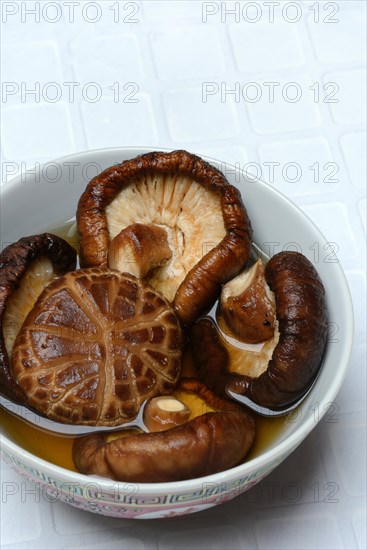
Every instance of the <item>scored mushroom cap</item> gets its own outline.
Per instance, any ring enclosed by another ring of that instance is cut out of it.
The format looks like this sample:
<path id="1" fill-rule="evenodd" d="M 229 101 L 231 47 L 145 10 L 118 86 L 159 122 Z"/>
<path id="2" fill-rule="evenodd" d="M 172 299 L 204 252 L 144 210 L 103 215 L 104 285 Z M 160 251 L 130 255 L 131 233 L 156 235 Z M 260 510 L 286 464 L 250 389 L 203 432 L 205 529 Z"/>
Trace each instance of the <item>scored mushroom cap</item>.
<path id="1" fill-rule="evenodd" d="M 136 416 L 144 399 L 171 391 L 178 381 L 181 365 L 182 331 L 177 317 L 168 302 L 156 291 L 133 276 L 104 268 L 91 268 L 71 272 L 50 284 L 41 295 L 20 330 L 13 349 L 12 366 L 15 379 L 28 398 L 30 406 L 51 419 L 67 423 L 98 425 L 114 425 L 128 421 Z"/>
<path id="2" fill-rule="evenodd" d="M 203 379 L 212 390 L 226 396 L 227 390 L 244 395 L 260 405 L 274 409 L 282 408 L 295 402 L 303 395 L 313 381 L 321 365 L 327 339 L 327 329 L 328 325 L 325 292 L 322 282 L 315 268 L 305 256 L 296 252 L 282 252 L 271 258 L 265 268 L 266 281 L 275 296 L 276 316 L 278 327 L 269 358 L 267 349 L 265 353 L 266 364 L 255 365 L 252 374 L 242 368 L 240 351 L 237 354 L 236 364 L 232 365 L 232 350 L 221 337 L 214 323 L 208 319 L 199 320 L 192 328 L 192 350 L 195 363 Z"/>
<path id="3" fill-rule="evenodd" d="M 5 248 L 0 255 L 0 393 L 15 401 L 24 401 L 25 397 L 13 378 L 10 361 L 14 341 L 26 316 L 45 287 L 56 277 L 74 269 L 76 265 L 76 251 L 65 241 L 56 235 L 45 233 L 37 235 L 25 237 Z"/>
<path id="4" fill-rule="evenodd" d="M 79 201 L 77 213 L 77 223 L 80 240 L 81 266 L 107 266 L 110 242 L 123 230 L 135 224 L 156 225 L 166 232 L 168 245 L 173 253 L 162 266 L 155 267 L 147 276 L 148 282 L 163 293 L 173 304 L 182 322 L 188 325 L 211 306 L 219 293 L 221 285 L 237 274 L 242 269 L 249 257 L 251 244 L 251 227 L 238 190 L 229 184 L 222 173 L 198 157 L 185 151 L 174 151 L 170 153 L 156 152 L 146 154 L 107 169 L 90 182 Z"/>
<path id="5" fill-rule="evenodd" d="M 108 435 L 99 433 L 76 439 L 73 448 L 73 456 L 76 467 L 83 473 L 109 477 L 116 480 L 147 483 L 186 480 L 208 475 L 222 471 L 237 465 L 244 459 L 254 440 L 255 433 L 254 420 L 244 407 L 214 395 L 207 387 L 195 379 L 183 379 L 178 387 L 179 392 L 189 392 L 199 397 L 214 411 L 197 416 L 183 425 L 160 432 L 125 435 L 108 442 Z"/>

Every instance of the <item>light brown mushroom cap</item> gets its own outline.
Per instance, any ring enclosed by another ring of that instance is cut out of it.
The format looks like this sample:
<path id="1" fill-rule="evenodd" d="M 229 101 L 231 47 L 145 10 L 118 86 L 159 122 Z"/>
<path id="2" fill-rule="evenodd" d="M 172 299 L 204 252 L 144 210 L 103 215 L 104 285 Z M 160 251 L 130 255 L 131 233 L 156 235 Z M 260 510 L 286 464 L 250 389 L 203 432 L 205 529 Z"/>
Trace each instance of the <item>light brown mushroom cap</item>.
<path id="1" fill-rule="evenodd" d="M 128 421 L 136 416 L 143 401 L 148 398 L 171 391 L 177 383 L 180 372 L 183 339 L 179 321 L 172 308 L 159 293 L 133 276 L 104 268 L 92 268 L 71 272 L 52 283 L 44 290 L 24 323 L 15 343 L 13 353 L 13 372 L 18 384 L 28 397 L 29 404 L 38 411 L 51 419 L 67 423 L 95 425 L 114 425 Z"/>
<path id="2" fill-rule="evenodd" d="M 155 225 L 165 229 L 172 257 L 148 276 L 148 282 L 171 300 L 183 324 L 189 324 L 212 305 L 219 293 L 221 285 L 237 274 L 242 269 L 250 255 L 251 239 L 251 227 L 238 190 L 229 184 L 222 173 L 198 157 L 185 151 L 174 151 L 170 153 L 155 152 L 146 154 L 107 169 L 91 181 L 79 201 L 77 216 L 82 266 L 106 266 L 110 242 L 123 230 L 134 224 Z"/>

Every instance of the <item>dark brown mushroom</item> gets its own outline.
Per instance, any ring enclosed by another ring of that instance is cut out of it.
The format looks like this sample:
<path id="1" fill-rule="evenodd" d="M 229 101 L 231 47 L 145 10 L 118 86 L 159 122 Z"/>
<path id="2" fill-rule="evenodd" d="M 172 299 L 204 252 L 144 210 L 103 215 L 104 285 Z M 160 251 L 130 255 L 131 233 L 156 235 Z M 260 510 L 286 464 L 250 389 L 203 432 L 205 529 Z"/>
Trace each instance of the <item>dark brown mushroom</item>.
<path id="1" fill-rule="evenodd" d="M 109 436 L 104 432 L 86 436 L 75 440 L 73 448 L 73 456 L 76 467 L 83 473 L 97 475 L 121 481 L 142 482 L 156 482 L 177 481 L 205 476 L 222 471 L 237 465 L 244 459 L 253 442 L 255 433 L 254 420 L 245 408 L 215 395 L 205 386 L 195 379 L 183 379 L 178 388 L 182 392 L 190 393 L 203 400 L 212 412 L 199 415 L 180 426 L 162 432 L 121 435 L 109 441 Z"/>
<path id="2" fill-rule="evenodd" d="M 30 406 L 49 418 L 60 422 L 91 425 L 116 425 L 132 419 L 136 416 L 143 401 L 157 395 L 170 392 L 177 384 L 180 372 L 183 337 L 179 321 L 172 308 L 161 294 L 131 275 L 106 268 L 91 268 L 71 272 L 50 284 L 39 297 L 17 336 L 13 351 L 13 374 L 22 391 L 27 395 Z"/>
<path id="3" fill-rule="evenodd" d="M 305 256 L 296 252 L 283 252 L 274 256 L 267 264 L 265 270 L 266 280 L 275 296 L 278 335 L 274 342 L 274 348 L 270 359 L 265 366 L 265 370 L 255 368 L 253 375 L 248 371 L 244 374 L 238 374 L 241 370 L 241 354 L 237 354 L 235 368 L 233 368 L 230 347 L 220 335 L 210 319 L 202 319 L 192 327 L 192 349 L 195 363 L 205 382 L 211 389 L 220 395 L 225 395 L 228 389 L 236 393 L 244 395 L 260 405 L 275 409 L 284 407 L 296 401 L 310 386 L 321 365 L 327 339 L 327 312 L 324 287 L 315 268 Z M 244 352 L 243 361 L 247 362 L 248 354 Z"/>
<path id="4" fill-rule="evenodd" d="M 26 316 L 45 287 L 56 277 L 62 275 L 76 266 L 76 251 L 65 241 L 56 235 L 46 233 L 25 237 L 5 248 L 0 255 L 0 393 L 15 401 L 24 401 L 24 395 L 14 380 L 11 370 L 10 360 L 14 341 Z"/>
<path id="5" fill-rule="evenodd" d="M 91 181 L 80 199 L 77 214 L 77 223 L 80 240 L 81 266 L 106 266 L 108 262 L 108 252 L 112 240 L 123 230 L 137 224 L 148 227 L 157 226 L 165 231 L 172 255 L 164 264 L 148 272 L 147 281 L 163 293 L 168 300 L 172 301 L 183 324 L 189 324 L 212 305 L 219 293 L 221 285 L 233 277 L 242 269 L 250 255 L 251 239 L 251 227 L 238 190 L 229 184 L 222 173 L 198 157 L 185 151 L 174 151 L 170 153 L 154 152 L 146 154 L 107 169 Z"/>

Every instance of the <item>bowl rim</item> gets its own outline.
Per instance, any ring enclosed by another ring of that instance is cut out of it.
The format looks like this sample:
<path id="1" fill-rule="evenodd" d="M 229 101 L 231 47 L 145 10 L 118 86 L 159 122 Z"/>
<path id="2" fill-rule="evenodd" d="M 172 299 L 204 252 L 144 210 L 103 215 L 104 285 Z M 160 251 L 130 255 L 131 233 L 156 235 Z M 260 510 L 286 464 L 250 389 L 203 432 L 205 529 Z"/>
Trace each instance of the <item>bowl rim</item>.
<path id="1" fill-rule="evenodd" d="M 111 489 L 111 482 L 119 487 L 135 485 L 139 487 L 139 492 L 146 495 L 179 491 L 187 492 L 197 490 L 205 484 L 219 484 L 228 483 L 271 464 L 275 465 L 301 443 L 327 412 L 327 407 L 320 407 L 320 412 L 317 423 L 311 416 L 304 421 L 284 440 L 277 443 L 271 448 L 252 459 L 239 465 L 222 472 L 188 480 L 157 483 L 134 483 L 114 480 L 97 476 L 89 476 L 54 464 L 24 449 L 10 439 L 4 434 L 0 432 L 0 449 L 27 461 L 37 468 L 63 479 L 67 478 L 69 483 L 76 483 L 80 485 L 97 484 L 102 489 Z M 337 396 L 347 372 L 353 344 L 354 322 L 351 293 L 343 270 L 339 262 L 332 265 L 340 287 L 344 290 L 341 294 L 347 316 L 346 321 L 347 332 L 344 336 L 344 342 L 338 362 L 340 366 L 334 379 L 323 396 L 321 405 L 327 405 Z M 131 157 L 154 151 L 169 152 L 175 150 L 171 147 L 126 146 L 101 148 L 78 152 L 57 158 L 38 165 L 39 170 L 51 163 L 63 163 L 78 160 L 82 162 L 90 156 L 110 154 L 114 152 L 132 155 Z M 248 171 L 242 170 L 246 180 L 266 188 L 268 193 L 273 193 L 279 200 L 284 202 L 308 223 L 326 244 L 327 240 L 316 225 L 303 210 L 284 194 L 270 184 L 258 178 L 254 178 Z M 24 175 L 33 170 L 28 169 L 2 185 L 0 189 L 0 195 L 14 192 L 22 182 Z M 224 162 L 216 158 L 200 154 L 201 158 L 215 166 Z M 229 162 L 225 162 L 226 167 L 234 171 L 236 167 Z"/>

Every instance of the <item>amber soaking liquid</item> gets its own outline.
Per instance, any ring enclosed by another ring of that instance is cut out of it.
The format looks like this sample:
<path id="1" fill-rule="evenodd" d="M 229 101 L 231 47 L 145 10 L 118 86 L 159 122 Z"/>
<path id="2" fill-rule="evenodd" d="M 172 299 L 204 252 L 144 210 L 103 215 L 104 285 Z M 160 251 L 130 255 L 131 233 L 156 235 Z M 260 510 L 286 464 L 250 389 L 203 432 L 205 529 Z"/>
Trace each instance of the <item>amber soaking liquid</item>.
<path id="1" fill-rule="evenodd" d="M 0 408 L 1 427 L 4 434 L 20 446 L 35 455 L 56 465 L 72 470 L 77 471 L 74 465 L 72 457 L 72 447 L 75 436 L 69 436 L 54 434 L 30 424 L 24 420 Z M 264 452 L 281 434 L 287 424 L 287 416 L 275 418 L 265 418 L 254 413 L 256 425 L 256 434 L 254 444 L 246 457 L 246 461 L 254 458 Z M 47 230 L 67 240 L 73 246 L 77 249 L 77 240 L 75 222 L 69 221 L 63 225 Z M 183 375 L 198 377 L 188 348 L 183 355 Z M 184 398 L 186 404 L 190 407 L 190 394 Z M 193 396 L 196 401 L 197 408 L 197 398 Z"/>

